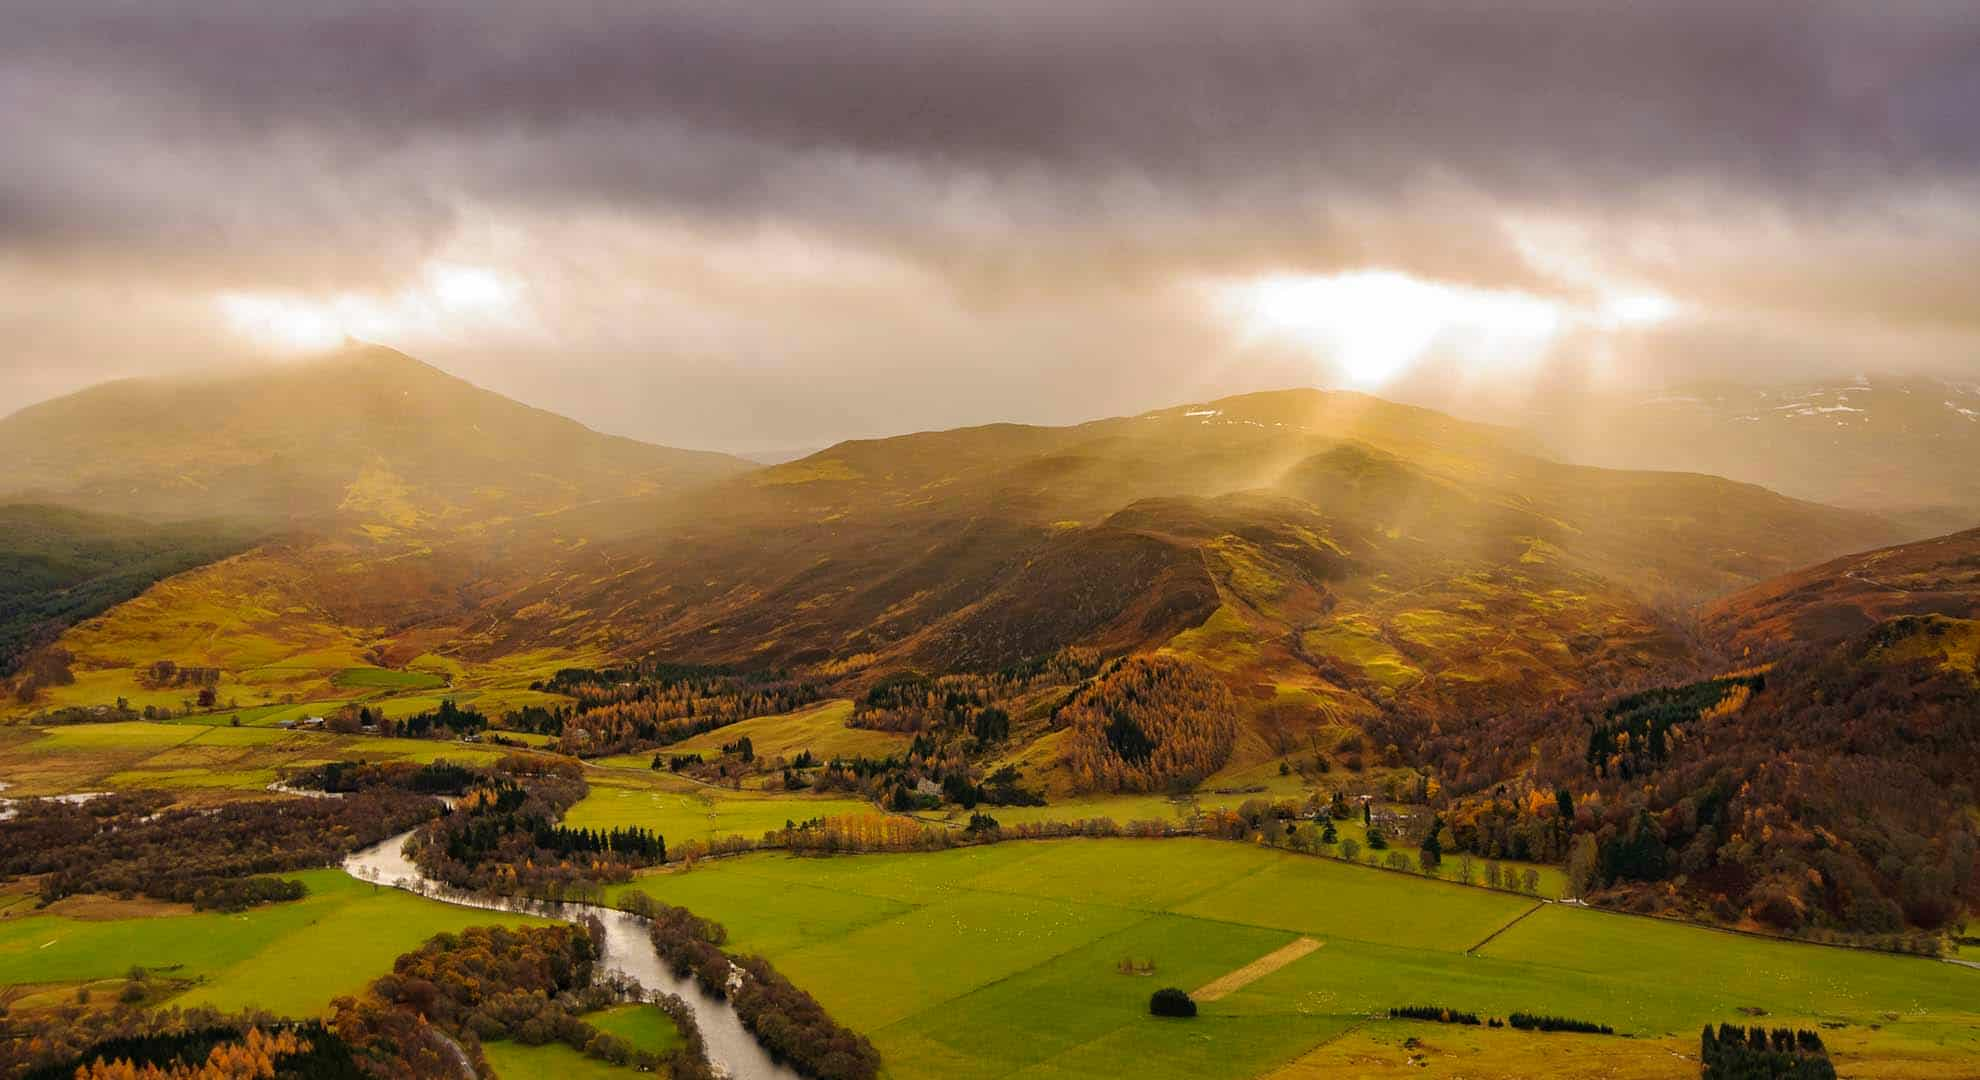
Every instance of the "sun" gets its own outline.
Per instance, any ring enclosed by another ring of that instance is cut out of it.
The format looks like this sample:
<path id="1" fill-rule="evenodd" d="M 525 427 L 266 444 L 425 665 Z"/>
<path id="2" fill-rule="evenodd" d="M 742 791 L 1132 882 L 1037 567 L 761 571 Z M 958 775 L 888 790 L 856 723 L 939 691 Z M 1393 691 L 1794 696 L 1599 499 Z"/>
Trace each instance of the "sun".
<path id="1" fill-rule="evenodd" d="M 1495 363 L 1535 357 L 1559 332 L 1567 316 L 1559 303 L 1520 293 L 1483 290 L 1428 281 L 1395 271 L 1374 270 L 1322 276 L 1283 274 L 1222 285 L 1218 291 L 1219 304 L 1249 340 L 1271 340 L 1307 348 L 1331 361 L 1352 385 L 1376 387 L 1399 376 L 1434 349 L 1447 348 L 1472 361 Z"/>
<path id="2" fill-rule="evenodd" d="M 227 292 L 213 298 L 218 314 L 232 332 L 269 349 L 307 354 L 336 348 L 350 338 L 410 344 L 446 338 L 476 329 L 517 325 L 524 317 L 521 287 L 514 279 L 490 268 L 433 261 L 409 284 L 392 293 L 344 292 L 327 295 L 287 292 Z"/>

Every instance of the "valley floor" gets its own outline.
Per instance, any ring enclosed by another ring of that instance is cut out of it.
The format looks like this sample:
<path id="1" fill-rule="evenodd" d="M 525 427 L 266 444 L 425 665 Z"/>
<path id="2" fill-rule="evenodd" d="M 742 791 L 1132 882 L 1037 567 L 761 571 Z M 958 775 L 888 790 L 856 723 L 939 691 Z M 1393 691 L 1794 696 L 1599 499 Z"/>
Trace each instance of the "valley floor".
<path id="1" fill-rule="evenodd" d="M 874 1038 L 895 1077 L 1314 1077 L 1339 1075 L 1666 1076 L 1694 1070 L 1698 1030 L 1704 1023 L 1747 1022 L 1761 1009 L 1769 1025 L 1823 1026 L 1843 1076 L 1957 1076 L 1980 1058 L 1980 974 L 1924 960 L 1768 941 L 1467 888 L 1244 845 L 1189 839 L 1021 842 L 931 854 L 809 858 L 763 853 L 645 877 L 631 886 L 726 924 L 734 951 L 762 953 L 844 1022 Z M 1463 1029 L 1386 1020 L 1389 1007 L 1429 1004 L 1503 1017 L 1514 1011 L 1556 1014 L 1615 1026 L 1615 1037 Z M 1193 1022 L 1148 1017 L 1147 998 L 1157 986 L 1201 987 L 1304 938 L 1323 944 L 1210 1002 Z M 1121 974 L 1122 961 L 1153 962 L 1153 975 Z"/>

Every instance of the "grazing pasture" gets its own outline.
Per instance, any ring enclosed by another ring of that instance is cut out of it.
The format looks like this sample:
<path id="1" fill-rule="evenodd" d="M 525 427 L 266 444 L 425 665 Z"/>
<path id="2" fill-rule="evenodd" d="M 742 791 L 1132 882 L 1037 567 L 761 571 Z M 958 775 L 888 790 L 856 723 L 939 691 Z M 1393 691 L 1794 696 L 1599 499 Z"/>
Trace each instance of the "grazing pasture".
<path id="1" fill-rule="evenodd" d="M 850 797 L 822 797 L 809 794 L 726 789 L 701 784 L 662 772 L 645 774 L 638 770 L 594 769 L 584 774 L 592 792 L 568 811 L 563 823 L 574 828 L 606 829 L 638 825 L 658 831 L 671 842 L 727 836 L 760 837 L 764 832 L 783 828 L 787 822 L 801 822 L 818 817 L 872 812 L 874 808 L 864 800 Z"/>
<path id="2" fill-rule="evenodd" d="M 330 678 L 331 685 L 341 688 L 364 689 L 411 690 L 435 689 L 446 685 L 446 678 L 430 672 L 369 667 L 354 667 L 338 671 Z"/>
<path id="3" fill-rule="evenodd" d="M 1286 1078 L 1341 1074 L 1328 1048 L 1353 1044 L 1377 1059 L 1407 1059 L 1401 1040 L 1411 1035 L 1479 1075 L 1586 1075 L 1570 1063 L 1613 1062 L 1618 1076 L 1671 1074 L 1674 1053 L 1694 1052 L 1698 1027 L 1766 1009 L 1769 1023 L 1830 1024 L 1858 1062 L 1908 1062 L 1928 1077 L 1980 1052 L 1980 972 L 1930 961 L 1742 937 L 1675 923 L 1604 913 L 1252 846 L 1199 839 L 1018 842 L 928 854 L 810 857 L 763 853 L 643 877 L 629 886 L 725 923 L 736 951 L 762 953 L 846 1023 L 875 1039 L 893 1076 L 1245 1077 L 1285 1070 Z M 1426 1002 L 1501 1017 L 1515 1011 L 1551 1013 L 1613 1025 L 1619 1037 L 1453 1032 L 1381 1018 L 1390 1006 Z M 1149 1018 L 1146 1000 L 1156 986 L 1204 987 L 1304 939 L 1320 942 L 1202 1007 L 1195 1022 Z M 1124 972 L 1124 961 L 1154 964 L 1150 976 Z"/>
<path id="4" fill-rule="evenodd" d="M 310 893 L 302 900 L 253 908 L 243 912 L 148 915 L 106 919 L 69 917 L 10 907 L 0 922 L 0 985 L 75 986 L 122 979 L 137 965 L 161 979 L 186 986 L 169 1003 L 211 1005 L 228 1011 L 252 1007 L 295 1016 L 317 1015 L 338 995 L 354 992 L 434 934 L 495 922 L 524 923 L 528 918 L 445 905 L 394 889 L 361 883 L 335 868 L 278 875 L 306 882 Z"/>

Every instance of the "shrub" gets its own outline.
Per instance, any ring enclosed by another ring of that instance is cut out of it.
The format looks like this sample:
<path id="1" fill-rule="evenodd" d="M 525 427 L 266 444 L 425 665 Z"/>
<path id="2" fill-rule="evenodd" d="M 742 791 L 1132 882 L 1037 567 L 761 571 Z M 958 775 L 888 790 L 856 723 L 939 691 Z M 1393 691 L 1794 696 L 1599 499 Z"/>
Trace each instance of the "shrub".
<path id="1" fill-rule="evenodd" d="M 1197 1006 L 1188 993 L 1178 988 L 1169 987 L 1157 990 L 1151 997 L 1149 1005 L 1150 1014 L 1156 1016 L 1183 1018 L 1194 1018 L 1197 1014 Z"/>

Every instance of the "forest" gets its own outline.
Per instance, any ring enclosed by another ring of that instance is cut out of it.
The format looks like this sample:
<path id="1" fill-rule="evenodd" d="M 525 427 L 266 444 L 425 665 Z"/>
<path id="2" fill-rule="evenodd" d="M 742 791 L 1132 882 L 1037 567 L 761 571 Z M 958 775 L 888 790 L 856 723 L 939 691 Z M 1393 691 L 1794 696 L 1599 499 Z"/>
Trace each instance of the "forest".
<path id="1" fill-rule="evenodd" d="M 49 681 L 63 681 L 62 668 L 53 665 L 22 673 L 22 663 L 36 650 L 53 642 L 63 629 L 135 596 L 161 578 L 238 553 L 252 543 L 254 530 L 222 521 L 160 524 L 45 505 L 19 504 L 0 506 L 0 680 L 19 675 L 12 686 L 18 700 L 29 703 Z"/>
<path id="2" fill-rule="evenodd" d="M 1055 711 L 1054 722 L 1070 730 L 1066 753 L 1077 790 L 1119 792 L 1186 791 L 1221 768 L 1229 758 L 1237 731 L 1236 703 L 1227 685 L 1215 675 L 1184 660 L 1164 656 L 1136 657 L 1117 662 L 1076 692 Z"/>
<path id="3" fill-rule="evenodd" d="M 601 669 L 566 668 L 531 688 L 569 696 L 575 703 L 555 709 L 536 707 L 515 712 L 507 723 L 517 728 L 558 736 L 557 751 L 574 756 L 592 757 L 660 748 L 746 719 L 792 711 L 823 699 L 820 687 L 812 682 L 793 679 L 780 672 L 738 672 L 723 668 L 644 661 L 621 668 Z"/>
<path id="4" fill-rule="evenodd" d="M 260 876 L 336 863 L 349 853 L 436 817 L 441 809 L 434 799 L 386 790 L 372 790 L 333 799 L 277 799 L 231 802 L 215 808 L 173 807 L 174 796 L 159 792 L 117 793 L 82 802 L 39 800 L 22 803 L 11 820 L 0 821 L 0 881 L 39 874 L 38 898 L 44 904 L 79 893 L 148 897 L 225 910 L 301 897 L 301 885 Z"/>

